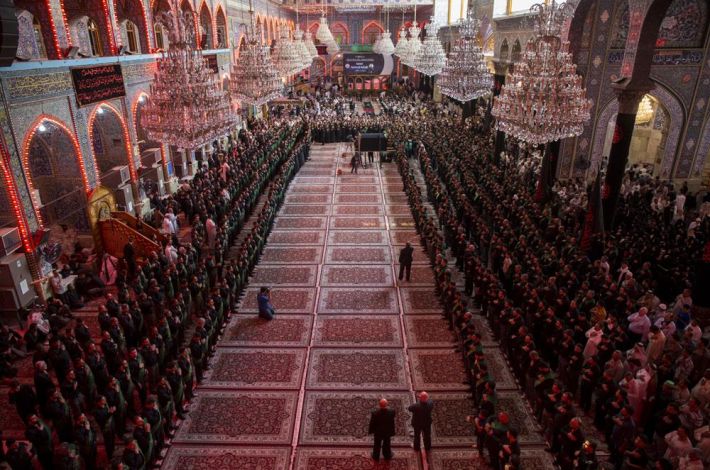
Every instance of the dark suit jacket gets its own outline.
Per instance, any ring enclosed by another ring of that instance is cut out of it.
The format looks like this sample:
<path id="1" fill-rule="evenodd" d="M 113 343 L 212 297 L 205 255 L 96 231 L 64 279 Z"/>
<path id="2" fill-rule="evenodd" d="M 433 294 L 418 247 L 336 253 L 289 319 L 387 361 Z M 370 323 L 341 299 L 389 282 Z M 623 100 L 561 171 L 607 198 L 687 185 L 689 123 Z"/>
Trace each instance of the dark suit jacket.
<path id="1" fill-rule="evenodd" d="M 432 422 L 432 412 L 434 404 L 432 400 L 429 400 L 423 403 L 420 401 L 408 407 L 408 411 L 412 412 L 412 418 L 411 423 L 414 428 L 425 428 L 431 426 Z"/>
<path id="2" fill-rule="evenodd" d="M 368 433 L 378 436 L 389 437 L 395 435 L 395 411 L 392 409 L 381 409 L 372 410 Z"/>
<path id="3" fill-rule="evenodd" d="M 406 246 L 400 250 L 399 261 L 399 263 L 407 264 L 412 262 L 414 249 L 413 247 L 406 247 Z"/>

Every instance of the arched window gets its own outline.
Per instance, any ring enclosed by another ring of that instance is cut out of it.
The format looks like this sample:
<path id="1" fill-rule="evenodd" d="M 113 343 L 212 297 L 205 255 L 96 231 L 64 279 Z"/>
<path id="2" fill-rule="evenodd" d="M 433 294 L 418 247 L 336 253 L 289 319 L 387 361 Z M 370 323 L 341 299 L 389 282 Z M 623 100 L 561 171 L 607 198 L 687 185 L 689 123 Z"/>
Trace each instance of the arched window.
<path id="1" fill-rule="evenodd" d="M 160 50 L 166 50 L 166 43 L 165 32 L 162 24 L 156 23 L 154 26 L 156 48 Z"/>
<path id="2" fill-rule="evenodd" d="M 39 54 L 39 58 L 46 59 L 47 55 L 43 37 L 42 33 L 42 29 L 39 21 L 36 15 L 33 19 L 33 28 L 35 40 L 37 45 Z"/>
<path id="3" fill-rule="evenodd" d="M 216 22 L 217 26 L 216 32 L 217 38 L 217 48 L 224 48 L 228 47 L 228 43 L 227 38 L 228 38 L 227 31 L 227 26 L 226 19 L 223 12 L 221 8 L 217 11 L 217 18 Z"/>
<path id="4" fill-rule="evenodd" d="M 140 53 L 140 49 L 138 35 L 138 30 L 135 24 L 129 20 L 125 20 L 125 28 L 126 38 L 128 50 L 133 53 Z"/>
<path id="5" fill-rule="evenodd" d="M 100 36 L 100 32 L 99 28 L 97 24 L 93 19 L 89 18 L 87 22 L 87 29 L 89 34 L 89 38 L 91 46 L 91 51 L 93 56 L 103 56 L 103 49 Z"/>

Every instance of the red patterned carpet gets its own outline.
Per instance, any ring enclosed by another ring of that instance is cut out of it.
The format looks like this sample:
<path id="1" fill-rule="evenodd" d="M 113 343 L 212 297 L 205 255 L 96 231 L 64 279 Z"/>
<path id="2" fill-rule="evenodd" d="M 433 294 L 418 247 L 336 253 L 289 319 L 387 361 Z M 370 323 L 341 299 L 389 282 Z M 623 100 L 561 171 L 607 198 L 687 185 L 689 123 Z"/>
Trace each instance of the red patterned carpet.
<path id="1" fill-rule="evenodd" d="M 341 152 L 336 145 L 314 146 L 312 156 L 291 185 L 260 260 L 236 314 L 230 319 L 186 420 L 181 425 L 163 464 L 163 469 L 258 470 L 467 470 L 487 468 L 471 445 L 475 442 L 471 425 L 465 419 L 473 410 L 460 354 L 453 351 L 456 339 L 441 316 L 441 306 L 435 294 L 433 273 L 420 243 L 396 167 L 387 165 L 335 176 Z M 519 395 L 501 353 L 488 355 L 501 391 L 500 401 L 511 410 L 512 421 L 521 431 L 521 442 L 538 445 L 541 441 L 535 424 Z M 375 464 L 370 457 L 372 437 L 367 434 L 370 412 L 384 396 L 397 413 L 392 462 Z M 435 402 L 433 434 L 434 452 L 428 461 L 412 450 L 409 405 L 415 401 L 415 392 L 427 389 Z M 264 285 L 270 286 L 277 315 L 272 322 L 257 318 L 256 292 Z M 398 252 L 408 241 L 416 248 L 410 281 L 398 281 Z M 546 452 L 526 449 L 523 455 L 524 468 L 539 469 L 553 468 Z M 484 341 L 492 340 L 484 329 Z"/>

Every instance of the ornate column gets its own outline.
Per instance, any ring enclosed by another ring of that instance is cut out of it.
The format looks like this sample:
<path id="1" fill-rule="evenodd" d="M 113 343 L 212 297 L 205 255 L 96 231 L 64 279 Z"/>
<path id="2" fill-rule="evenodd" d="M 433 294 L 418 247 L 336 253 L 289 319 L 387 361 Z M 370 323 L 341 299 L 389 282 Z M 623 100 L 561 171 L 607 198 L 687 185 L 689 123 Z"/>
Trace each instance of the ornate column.
<path id="1" fill-rule="evenodd" d="M 493 98 L 497 97 L 501 92 L 502 87 L 505 83 L 505 80 L 508 67 L 508 63 L 500 61 L 494 61 L 495 70 L 494 77 Z M 501 131 L 496 132 L 494 151 L 494 161 L 498 161 L 500 154 L 505 148 L 505 133 Z M 486 124 L 490 125 L 491 116 L 490 111 L 490 106 L 486 116 Z M 493 100 L 491 100 L 492 105 Z"/>
<path id="2" fill-rule="evenodd" d="M 619 106 L 619 111 L 617 115 L 609 157 L 604 185 L 602 198 L 604 211 L 604 220 L 605 230 L 610 230 L 614 224 L 615 213 L 626 166 L 638 108 L 641 98 L 651 89 L 646 87 L 635 89 L 616 88 Z"/>
<path id="3" fill-rule="evenodd" d="M 55 50 L 56 58 L 60 59 L 64 57 L 64 53 L 71 47 L 71 37 L 67 20 L 60 0 L 46 0 L 49 14 L 50 28 L 51 26 L 55 42 Z"/>

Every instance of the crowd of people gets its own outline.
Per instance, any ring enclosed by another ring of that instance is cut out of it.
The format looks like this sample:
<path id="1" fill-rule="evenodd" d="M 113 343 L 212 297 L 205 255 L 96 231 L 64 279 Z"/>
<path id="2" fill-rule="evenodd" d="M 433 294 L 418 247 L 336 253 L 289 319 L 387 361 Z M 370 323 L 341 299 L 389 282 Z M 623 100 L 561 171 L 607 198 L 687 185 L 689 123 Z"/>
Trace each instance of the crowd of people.
<path id="1" fill-rule="evenodd" d="M 7 450 L 0 458 L 14 469 L 32 469 L 35 461 L 44 469 L 90 469 L 98 466 L 136 470 L 149 468 L 160 456 L 187 409 L 227 319 L 263 247 L 291 178 L 307 158 L 310 139 L 308 128 L 298 120 L 273 122 L 254 121 L 223 149 L 218 143 L 209 159 L 202 164 L 193 179 L 172 196 L 153 199 L 154 213 L 147 221 L 165 234 L 161 249 L 142 258 L 130 241 L 126 244 L 113 287 L 95 294 L 98 298 L 81 298 L 81 303 L 97 302 L 100 336 L 92 335 L 88 325 L 65 304 L 67 296 L 56 295 L 23 336 L 13 337 L 12 352 L 17 355 L 31 354 L 34 367 L 34 384 L 13 379 L 10 401 L 26 425 L 25 437 L 32 445 L 9 439 L 5 442 Z M 189 236 L 180 237 L 180 220 L 190 224 Z M 227 256 L 240 234 L 241 244 Z M 105 457 L 97 452 L 100 435 Z M 252 226 L 244 226 L 251 214 Z"/>
<path id="2" fill-rule="evenodd" d="M 465 292 L 486 316 L 543 428 L 547 442 L 562 468 L 597 468 L 595 435 L 606 441 L 614 468 L 646 468 L 653 463 L 660 468 L 702 469 L 710 457 L 710 432 L 707 425 L 710 406 L 710 375 L 707 337 L 691 314 L 696 261 L 701 259 L 710 234 L 710 218 L 697 215 L 676 217 L 654 209 L 654 197 L 674 192 L 671 184 L 628 173 L 614 231 L 606 233 L 599 253 L 585 252 L 580 246 L 587 210 L 587 189 L 576 182 L 560 184 L 552 200 L 543 206 L 535 201 L 535 180 L 519 170 L 520 162 L 507 157 L 491 165 L 491 140 L 475 121 L 467 125 L 440 119 L 429 123 L 419 134 L 419 160 L 440 225 L 434 228 L 432 220 L 420 228 L 437 255 L 443 243 L 455 255 L 457 267 L 465 273 Z M 493 404 L 480 406 L 475 420 L 480 452 L 486 449 L 495 469 L 511 439 L 503 410 L 495 410 L 495 388 L 470 312 L 447 291 L 446 313 L 461 334 L 477 403 L 493 396 Z M 441 289 L 446 287 L 445 259 L 436 261 Z"/>
<path id="3" fill-rule="evenodd" d="M 521 152 L 491 159 L 495 136 L 478 115 L 464 121 L 454 108 L 430 102 L 406 84 L 379 98 L 380 116 L 356 116 L 349 102 L 334 94 L 324 94 L 300 116 L 268 122 L 256 120 L 223 150 L 218 145 L 191 181 L 171 196 L 151 198 L 155 211 L 145 222 L 166 234 L 160 251 L 141 259 L 130 241 L 126 246 L 111 289 L 99 307 L 100 338 L 65 304 L 105 295 L 87 280 L 81 292 L 59 292 L 22 336 L 2 327 L 2 373 L 11 377 L 15 358 L 33 354 L 34 385 L 13 381 L 11 400 L 27 427 L 26 436 L 33 446 L 8 440 L 5 458 L 13 469 L 31 468 L 34 456 L 44 468 L 94 468 L 98 461 L 96 440 L 101 434 L 106 455 L 111 460 L 116 443 L 124 443 L 117 467 L 141 470 L 157 459 L 189 405 L 195 384 L 200 381 L 224 324 L 263 247 L 290 179 L 307 158 L 311 136 L 319 143 L 349 141 L 359 132 L 385 132 L 397 151 L 397 161 L 416 226 L 434 270 L 436 287 L 467 367 L 474 405 L 470 420 L 479 453 L 495 470 L 520 468 L 519 432 L 496 400 L 496 384 L 474 315 L 477 307 L 486 318 L 544 432 L 549 448 L 563 469 L 599 469 L 598 445 L 604 439 L 614 468 L 700 469 L 710 463 L 710 368 L 708 340 L 692 311 L 698 284 L 697 261 L 702 259 L 710 234 L 710 200 L 696 205 L 686 186 L 678 188 L 633 167 L 626 173 L 614 230 L 595 236 L 595 249 L 582 248 L 591 189 L 579 179 L 555 183 L 549 202 L 535 200 L 541 159 Z M 418 164 L 426 184 L 426 202 L 413 174 Z M 460 270 L 466 282 L 459 289 L 453 271 Z M 55 277 L 72 271 L 59 268 Z M 252 214 L 261 197 L 260 212 Z"/>

